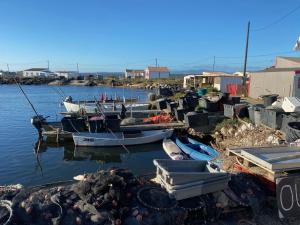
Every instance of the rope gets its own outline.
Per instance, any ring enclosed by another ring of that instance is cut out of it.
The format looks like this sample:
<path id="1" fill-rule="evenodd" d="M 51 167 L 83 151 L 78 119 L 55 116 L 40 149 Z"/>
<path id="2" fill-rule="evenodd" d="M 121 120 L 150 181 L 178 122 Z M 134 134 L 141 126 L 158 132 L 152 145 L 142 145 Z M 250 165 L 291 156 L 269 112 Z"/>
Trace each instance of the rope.
<path id="1" fill-rule="evenodd" d="M 14 80 L 17 85 L 20 89 L 23 94 L 29 103 L 31 107 L 35 113 L 39 120 L 39 115 L 36 110 L 35 108 L 26 94 L 21 86 L 18 82 L 14 76 L 13 78 Z"/>
<path id="2" fill-rule="evenodd" d="M 80 133 L 73 124 L 71 120 L 67 119 L 67 120 L 75 131 L 77 132 L 75 133 Z"/>
<path id="3" fill-rule="evenodd" d="M 152 189 L 157 189 L 161 190 L 160 188 L 156 187 L 142 187 L 137 193 L 137 198 L 144 206 L 149 208 L 152 209 L 159 211 L 167 211 L 171 209 L 173 209 L 177 207 L 177 201 L 174 201 L 174 205 L 173 205 L 169 207 L 157 207 L 150 205 L 143 200 L 142 201 L 141 194 L 142 192 L 149 189 L 149 190 Z"/>
<path id="4" fill-rule="evenodd" d="M 0 206 L 5 208 L 7 209 L 9 213 L 9 218 L 5 221 L 6 222 L 2 224 L 4 225 L 7 225 L 10 221 L 13 215 L 12 204 L 12 202 L 8 200 L 0 200 Z"/>
<path id="5" fill-rule="evenodd" d="M 51 196 L 50 201 L 51 199 L 51 202 L 58 206 L 60 208 L 60 212 L 62 216 L 63 212 L 61 205 L 59 203 L 59 198 L 58 194 L 54 194 L 56 195 Z"/>
<path id="6" fill-rule="evenodd" d="M 240 225 L 244 225 L 242 224 L 247 225 L 257 225 L 257 223 L 244 219 L 240 219 L 242 220 L 239 220 L 237 224 Z"/>
<path id="7" fill-rule="evenodd" d="M 126 146 L 119 142 L 121 141 L 117 139 L 119 138 L 113 133 L 111 129 L 107 128 L 110 133 L 116 138 L 124 149 L 130 154 L 130 152 Z M 105 115 L 101 108 L 102 107 L 99 107 L 98 103 L 95 97 L 94 95 L 94 97 L 96 106 L 99 112 L 98 113 L 105 118 Z"/>

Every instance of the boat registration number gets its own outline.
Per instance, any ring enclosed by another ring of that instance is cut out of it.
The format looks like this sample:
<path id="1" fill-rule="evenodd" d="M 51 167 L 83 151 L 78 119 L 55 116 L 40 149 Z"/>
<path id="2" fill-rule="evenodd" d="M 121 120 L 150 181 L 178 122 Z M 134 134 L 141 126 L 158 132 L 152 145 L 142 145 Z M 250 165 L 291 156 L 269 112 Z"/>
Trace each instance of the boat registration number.
<path id="1" fill-rule="evenodd" d="M 92 138 L 84 138 L 83 141 L 90 142 L 94 142 L 94 139 Z"/>

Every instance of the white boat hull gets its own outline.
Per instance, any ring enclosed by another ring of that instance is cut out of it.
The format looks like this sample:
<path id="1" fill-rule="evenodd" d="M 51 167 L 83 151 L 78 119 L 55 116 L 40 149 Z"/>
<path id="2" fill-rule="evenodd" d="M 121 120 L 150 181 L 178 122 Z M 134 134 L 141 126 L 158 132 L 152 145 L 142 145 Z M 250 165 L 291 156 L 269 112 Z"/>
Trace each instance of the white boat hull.
<path id="1" fill-rule="evenodd" d="M 183 155 L 181 150 L 180 149 L 172 140 L 168 139 L 164 139 L 163 142 L 163 148 L 167 155 L 173 160 L 182 160 L 184 159 L 184 155 Z"/>
<path id="2" fill-rule="evenodd" d="M 80 110 L 84 110 L 87 113 L 95 113 L 98 111 L 96 106 L 95 103 L 85 103 L 79 104 L 71 102 L 65 102 L 64 100 L 64 105 L 67 111 L 68 112 L 72 113 L 76 113 L 80 111 Z M 127 110 L 136 110 L 147 110 L 149 106 L 149 104 L 145 103 L 129 103 L 131 104 L 126 104 L 125 106 Z M 113 111 L 113 104 L 109 103 L 102 103 L 101 105 L 101 109 L 104 111 Z M 116 104 L 115 107 L 116 107 L 116 111 L 120 111 L 121 113 L 121 104 Z"/>
<path id="3" fill-rule="evenodd" d="M 163 138 L 168 138 L 172 135 L 173 131 L 173 129 L 166 129 L 164 130 L 159 130 L 141 131 L 140 135 L 139 135 L 135 137 L 124 137 L 124 136 L 123 132 L 116 132 L 112 134 L 110 133 L 75 133 L 73 134 L 73 138 L 75 146 L 92 146 L 96 147 L 115 146 L 119 146 L 126 145 L 124 146 L 134 145 L 138 145 L 156 142 L 165 139 Z"/>

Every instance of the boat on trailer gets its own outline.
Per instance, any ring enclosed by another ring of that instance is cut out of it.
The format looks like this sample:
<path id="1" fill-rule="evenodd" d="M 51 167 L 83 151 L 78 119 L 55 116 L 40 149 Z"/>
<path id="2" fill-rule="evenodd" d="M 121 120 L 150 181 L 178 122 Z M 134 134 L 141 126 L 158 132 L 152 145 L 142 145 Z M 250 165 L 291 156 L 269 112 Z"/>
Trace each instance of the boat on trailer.
<path id="1" fill-rule="evenodd" d="M 145 131 L 125 132 L 127 131 L 121 132 L 116 132 L 90 133 L 86 132 L 78 133 L 73 133 L 73 139 L 76 146 L 87 146 L 100 147 L 115 146 L 119 146 L 126 145 L 124 146 L 133 145 L 138 145 L 156 142 L 165 139 L 163 138 L 168 138 L 173 134 L 173 129 L 164 129 L 162 130 L 151 130 Z"/>

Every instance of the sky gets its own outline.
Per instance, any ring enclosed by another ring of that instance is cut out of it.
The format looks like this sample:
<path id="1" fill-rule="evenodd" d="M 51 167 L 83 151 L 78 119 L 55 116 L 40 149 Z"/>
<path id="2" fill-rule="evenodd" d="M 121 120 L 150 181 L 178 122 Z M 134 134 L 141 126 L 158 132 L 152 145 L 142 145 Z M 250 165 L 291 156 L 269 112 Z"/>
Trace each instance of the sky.
<path id="1" fill-rule="evenodd" d="M 155 64 L 156 57 L 160 66 L 168 66 L 172 71 L 212 69 L 215 55 L 215 70 L 241 70 L 244 59 L 247 23 L 251 22 L 249 41 L 249 55 L 248 68 L 254 70 L 270 66 L 274 63 L 275 56 L 280 55 L 300 57 L 300 52 L 293 52 L 292 49 L 298 36 L 300 36 L 300 7 L 291 14 L 288 13 L 300 5 L 300 0 L 225 0 L 95 0 L 0 0 L 0 70 L 6 70 L 8 63 L 10 70 L 15 71 L 35 67 L 46 67 L 49 60 L 50 70 L 76 70 L 77 62 L 81 72 L 109 71 L 123 71 L 127 68 L 144 68 Z M 278 22 L 273 23 L 287 14 L 289 15 Z"/>

